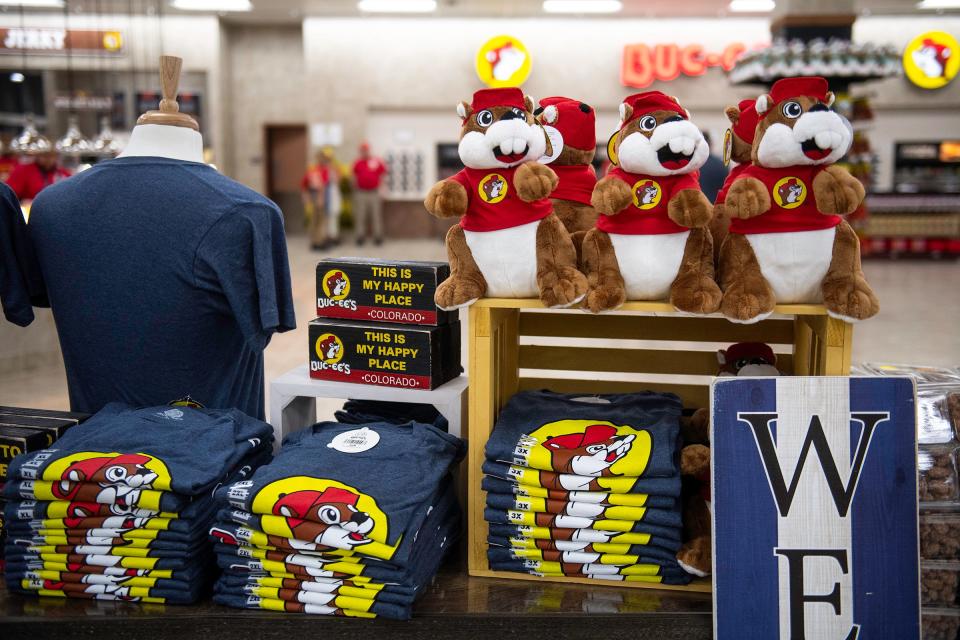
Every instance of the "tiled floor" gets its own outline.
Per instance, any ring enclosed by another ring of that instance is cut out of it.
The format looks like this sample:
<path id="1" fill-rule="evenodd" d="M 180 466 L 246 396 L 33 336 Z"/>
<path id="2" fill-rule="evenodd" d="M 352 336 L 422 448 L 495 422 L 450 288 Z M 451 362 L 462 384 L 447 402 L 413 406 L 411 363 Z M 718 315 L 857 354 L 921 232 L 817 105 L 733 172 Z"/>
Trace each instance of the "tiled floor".
<path id="1" fill-rule="evenodd" d="M 867 275 L 881 300 L 882 310 L 878 317 L 857 326 L 854 335 L 854 362 L 871 361 L 902 362 L 960 366 L 960 263 L 902 262 L 877 261 L 866 263 Z M 266 374 L 267 380 L 305 362 L 307 353 L 306 324 L 313 316 L 316 260 L 321 254 L 308 251 L 304 237 L 295 237 L 290 239 L 290 259 L 299 329 L 274 337 L 266 353 Z M 0 403 L 47 408 L 66 408 L 68 403 L 62 366 L 31 370 L 0 378 Z M 444 259 L 445 255 L 441 241 L 390 241 L 380 248 L 345 246 L 335 251 L 336 255 L 376 256 L 397 259 Z"/>

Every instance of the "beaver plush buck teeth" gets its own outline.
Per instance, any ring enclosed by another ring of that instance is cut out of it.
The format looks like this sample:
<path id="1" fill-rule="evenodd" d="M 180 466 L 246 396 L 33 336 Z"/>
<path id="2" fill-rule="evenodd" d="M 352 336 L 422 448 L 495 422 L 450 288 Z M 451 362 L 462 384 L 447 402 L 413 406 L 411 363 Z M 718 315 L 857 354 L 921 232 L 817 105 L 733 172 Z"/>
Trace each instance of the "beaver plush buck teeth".
<path id="1" fill-rule="evenodd" d="M 576 254 L 568 232 L 555 214 L 549 197 L 558 185 L 557 175 L 549 168 L 535 160 L 552 154 L 551 144 L 542 126 L 533 119 L 534 102 L 517 88 L 477 90 L 470 105 L 463 101 L 457 108 L 462 122 L 459 156 L 466 168 L 454 176 L 433 186 L 426 197 L 425 206 L 430 213 L 440 218 L 460 217 L 460 222 L 451 228 L 446 239 L 451 275 L 436 289 L 435 300 L 438 307 L 446 311 L 467 306 L 482 296 L 520 298 L 537 296 L 548 307 L 568 307 L 580 301 L 586 293 L 587 279 L 576 269 Z"/>
<path id="2" fill-rule="evenodd" d="M 752 141 L 752 164 L 742 170 L 727 190 L 723 210 L 731 218 L 730 231 L 722 246 L 719 266 L 723 296 L 721 312 L 733 322 L 754 323 L 770 315 L 776 303 L 816 303 L 822 301 L 831 316 L 852 322 L 876 315 L 880 306 L 862 271 L 858 237 L 841 216 L 854 212 L 864 200 L 864 189 L 860 182 L 834 163 L 845 155 L 853 139 L 850 124 L 829 108 L 835 98 L 822 77 L 796 77 L 777 81 L 769 94 L 758 97 L 755 108 L 760 118 Z"/>
<path id="3" fill-rule="evenodd" d="M 700 190 L 697 171 L 709 156 L 708 145 L 699 129 L 689 119 L 689 114 L 676 100 L 656 90 L 628 97 L 620 107 L 621 125 L 614 142 L 614 155 L 619 166 L 596 184 L 591 202 L 600 215 L 595 226 L 584 238 L 581 251 L 581 264 L 590 284 L 585 306 L 594 312 L 616 309 L 627 300 L 669 300 L 678 310 L 694 313 L 712 313 L 720 306 L 721 292 L 714 279 L 713 243 L 707 226 L 713 215 L 713 206 Z"/>

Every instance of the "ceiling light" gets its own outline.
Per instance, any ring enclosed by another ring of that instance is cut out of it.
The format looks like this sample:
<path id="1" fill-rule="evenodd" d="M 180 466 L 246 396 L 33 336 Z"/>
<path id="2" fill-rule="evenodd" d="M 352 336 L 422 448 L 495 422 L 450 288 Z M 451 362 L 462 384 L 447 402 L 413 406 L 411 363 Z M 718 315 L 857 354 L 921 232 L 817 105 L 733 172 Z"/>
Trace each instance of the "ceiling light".
<path id="1" fill-rule="evenodd" d="M 960 9 L 960 0 L 922 0 L 916 5 L 918 9 L 925 10 L 954 9 Z"/>
<path id="2" fill-rule="evenodd" d="M 373 13 L 427 13 L 435 11 L 437 7 L 437 0 L 359 0 L 357 4 L 358 11 Z"/>
<path id="3" fill-rule="evenodd" d="M 775 7 L 775 0 L 731 0 L 728 6 L 729 11 L 741 13 L 763 13 L 772 11 Z"/>
<path id="4" fill-rule="evenodd" d="M 64 4 L 63 0 L 0 0 L 0 6 L 34 7 L 58 8 L 62 8 Z"/>
<path id="5" fill-rule="evenodd" d="M 545 12 L 552 13 L 575 13 L 579 14 L 590 13 L 615 13 L 622 10 L 622 4 L 621 0 L 544 0 L 542 7 Z"/>
<path id="6" fill-rule="evenodd" d="M 15 83 L 20 83 L 24 82 L 25 78 L 24 74 L 20 72 L 11 72 L 9 78 L 10 82 Z"/>
<path id="7" fill-rule="evenodd" d="M 66 132 L 62 138 L 56 141 L 55 146 L 56 150 L 64 155 L 77 156 L 81 155 L 90 151 L 91 145 L 90 140 L 85 137 L 79 128 L 78 119 L 76 115 L 71 115 L 68 119 L 68 127 Z"/>
<path id="8" fill-rule="evenodd" d="M 232 12 L 242 12 L 251 11 L 253 7 L 250 0 L 172 0 L 171 5 L 175 9 L 191 11 Z"/>

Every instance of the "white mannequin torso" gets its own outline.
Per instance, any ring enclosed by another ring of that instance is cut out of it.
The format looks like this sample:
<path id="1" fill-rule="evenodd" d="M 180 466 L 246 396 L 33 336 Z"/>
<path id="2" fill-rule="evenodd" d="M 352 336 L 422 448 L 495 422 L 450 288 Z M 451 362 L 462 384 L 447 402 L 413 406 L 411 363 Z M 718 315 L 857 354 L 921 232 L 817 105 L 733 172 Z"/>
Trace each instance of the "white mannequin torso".
<path id="1" fill-rule="evenodd" d="M 150 124 L 134 126 L 128 143 L 118 157 L 146 156 L 159 157 L 203 163 L 203 141 L 200 133 L 187 127 Z"/>

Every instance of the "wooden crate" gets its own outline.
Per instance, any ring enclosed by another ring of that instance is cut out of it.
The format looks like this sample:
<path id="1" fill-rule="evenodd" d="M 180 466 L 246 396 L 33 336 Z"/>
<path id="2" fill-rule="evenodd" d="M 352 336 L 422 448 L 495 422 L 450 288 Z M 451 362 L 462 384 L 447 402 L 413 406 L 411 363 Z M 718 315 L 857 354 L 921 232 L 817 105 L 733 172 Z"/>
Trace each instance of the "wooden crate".
<path id="1" fill-rule="evenodd" d="M 851 363 L 852 325 L 828 316 L 822 305 L 779 305 L 772 317 L 754 325 L 736 325 L 719 316 L 695 317 L 677 313 L 669 303 L 630 302 L 614 313 L 595 315 L 579 310 L 545 310 L 536 299 L 481 299 L 470 308 L 468 456 L 468 568 L 470 575 L 502 578 L 572 582 L 604 586 L 605 581 L 576 578 L 547 578 L 490 570 L 486 554 L 488 526 L 483 517 L 485 494 L 480 488 L 485 445 L 501 408 L 516 391 L 545 388 L 560 392 L 607 393 L 652 390 L 677 393 L 688 408 L 709 406 L 709 381 L 717 370 L 716 349 L 740 341 L 767 341 L 778 354 L 778 368 L 794 375 L 848 375 Z M 711 584 L 707 578 L 686 586 L 617 582 L 608 585 L 707 592 Z"/>

